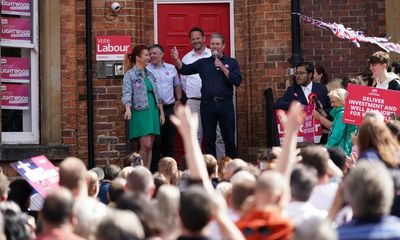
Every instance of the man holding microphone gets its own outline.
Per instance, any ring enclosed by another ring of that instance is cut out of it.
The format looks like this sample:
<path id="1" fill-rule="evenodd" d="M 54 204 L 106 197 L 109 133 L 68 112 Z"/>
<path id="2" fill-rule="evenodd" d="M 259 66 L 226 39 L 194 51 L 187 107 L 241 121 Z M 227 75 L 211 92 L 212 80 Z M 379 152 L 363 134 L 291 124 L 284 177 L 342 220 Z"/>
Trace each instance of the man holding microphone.
<path id="1" fill-rule="evenodd" d="M 215 33 L 210 36 L 210 49 L 214 56 L 203 58 L 191 64 L 183 64 L 179 57 L 178 51 L 175 47 L 171 51 L 171 55 L 179 72 L 183 75 L 199 74 L 202 80 L 200 113 L 204 136 L 205 144 L 205 153 L 216 156 L 216 148 L 215 144 L 216 138 L 216 128 L 219 123 L 223 140 L 225 144 L 225 149 L 226 155 L 232 158 L 237 158 L 237 152 L 235 142 L 235 121 L 233 101 L 233 86 L 239 87 L 242 79 L 238 63 L 235 59 L 228 57 L 224 55 L 225 41 L 223 35 Z"/>

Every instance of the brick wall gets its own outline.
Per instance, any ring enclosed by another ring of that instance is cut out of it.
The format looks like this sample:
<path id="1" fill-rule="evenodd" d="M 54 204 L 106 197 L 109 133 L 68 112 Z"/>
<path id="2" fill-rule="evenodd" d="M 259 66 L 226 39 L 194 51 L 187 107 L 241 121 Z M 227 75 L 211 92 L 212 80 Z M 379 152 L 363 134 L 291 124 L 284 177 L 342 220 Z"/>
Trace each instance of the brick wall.
<path id="1" fill-rule="evenodd" d="M 237 115 L 238 145 L 239 155 L 243 158 L 254 162 L 258 148 L 266 147 L 265 101 L 263 93 L 266 88 L 270 87 L 275 90 L 279 88 L 286 81 L 285 74 L 285 70 L 289 65 L 287 61 L 291 54 L 291 31 L 290 0 L 286 0 L 244 1 L 235 1 L 235 26 L 236 56 L 240 64 L 244 80 L 242 85 L 238 88 L 237 97 Z"/>
<path id="2" fill-rule="evenodd" d="M 122 79 L 96 79 L 95 37 L 106 35 L 131 35 L 133 44 L 149 44 L 153 42 L 153 21 L 152 17 L 153 5 L 150 1 L 121 1 L 122 10 L 118 16 L 114 15 L 110 7 L 113 1 L 92 1 L 93 71 L 94 137 L 94 148 L 96 164 L 101 165 L 112 163 L 121 164 L 125 154 L 125 124 L 123 120 L 123 113 L 124 109 L 121 103 L 121 87 Z M 85 6 L 84 1 L 62 0 L 61 19 L 68 19 L 68 21 L 61 21 L 62 55 L 62 131 L 63 143 L 70 146 L 71 154 L 87 161 L 87 102 L 86 69 Z"/>
<path id="3" fill-rule="evenodd" d="M 63 144 L 70 146 L 70 154 L 77 157 L 78 151 L 78 137 L 79 137 L 77 129 L 78 124 L 77 119 L 78 102 L 76 74 L 78 66 L 77 65 L 77 45 L 76 38 L 77 34 L 76 27 L 76 1 L 72 0 L 61 1 L 61 57 L 61 113 L 62 124 L 61 124 Z M 68 21 L 63 21 L 63 19 L 68 19 Z"/>
<path id="4" fill-rule="evenodd" d="M 323 30 L 314 27 L 310 24 L 301 24 L 302 47 L 305 60 L 310 61 L 323 66 L 330 75 L 331 78 L 338 77 L 352 76 L 368 68 L 366 60 L 374 51 L 381 50 L 374 45 L 366 43 L 361 43 L 361 48 L 357 48 L 354 44 L 348 41 L 340 39 L 333 35 L 331 31 L 327 30 Z M 344 26 L 363 31 L 369 36 L 385 36 L 386 29 L 385 20 L 385 0 L 379 0 L 375 1 L 369 0 L 364 1 L 352 0 L 303 0 L 301 6 L 301 12 L 306 15 L 327 22 L 335 22 L 344 24 Z"/>
<path id="5" fill-rule="evenodd" d="M 237 92 L 237 128 L 239 156 L 245 159 L 254 160 L 258 149 L 266 146 L 265 105 L 263 91 L 268 87 L 272 87 L 275 99 L 283 94 L 289 80 L 285 74 L 285 69 L 290 66 L 288 60 L 291 56 L 291 0 L 266 0 L 262 1 L 236 0 L 234 12 L 235 24 L 235 54 L 243 73 L 243 82 Z M 71 154 L 87 160 L 86 66 L 85 59 L 85 16 L 84 1 L 63 0 L 61 12 L 62 96 L 62 131 L 63 143 L 70 146 Z M 94 99 L 94 135 L 96 164 L 103 165 L 110 162 L 121 163 L 125 153 L 125 127 L 122 117 L 124 109 L 120 101 L 121 95 L 121 79 L 97 79 L 94 71 L 93 87 Z M 340 76 L 357 73 L 366 67 L 365 58 L 378 48 L 362 43 L 362 48 L 358 49 L 351 43 L 336 38 L 328 31 L 315 28 L 308 24 L 301 24 L 302 47 L 305 59 L 323 65 L 332 76 Z M 123 9 L 118 17 L 113 16 L 110 7 L 112 1 L 103 1 L 97 0 L 92 2 L 93 37 L 100 35 L 131 35 L 133 44 L 150 44 L 154 41 L 153 21 L 153 1 L 140 0 L 120 1 Z M 301 12 L 324 21 L 337 21 L 372 36 L 382 36 L 385 32 L 384 0 L 301 0 Z M 95 57 L 93 53 L 93 62 L 95 65 Z"/>

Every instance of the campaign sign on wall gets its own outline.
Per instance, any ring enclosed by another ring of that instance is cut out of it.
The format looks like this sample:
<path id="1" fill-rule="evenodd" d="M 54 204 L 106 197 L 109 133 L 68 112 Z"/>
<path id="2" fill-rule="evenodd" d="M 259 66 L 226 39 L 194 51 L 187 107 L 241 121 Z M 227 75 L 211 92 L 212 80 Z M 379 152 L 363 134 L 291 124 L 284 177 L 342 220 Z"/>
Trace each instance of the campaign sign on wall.
<path id="1" fill-rule="evenodd" d="M 96 60 L 99 61 L 122 61 L 124 57 L 125 54 L 131 51 L 131 36 L 97 36 L 96 39 Z"/>
<path id="2" fill-rule="evenodd" d="M 20 161 L 11 163 L 11 165 L 23 178 L 27 180 L 32 187 L 40 194 L 45 197 L 50 190 L 56 190 L 59 186 L 59 173 L 56 168 L 45 156 L 41 155 Z"/>
<path id="3" fill-rule="evenodd" d="M 29 58 L 21 58 L 7 57 L 3 57 L 5 58 L 1 58 L 0 63 L 1 63 L 0 68 L 0 77 L 2 82 L 26 83 L 29 83 L 30 79 L 30 69 Z"/>
<path id="4" fill-rule="evenodd" d="M 306 118 L 304 124 L 300 127 L 299 132 L 297 138 L 297 142 L 310 142 L 319 143 L 320 140 L 322 135 L 322 124 L 318 121 L 312 117 L 311 112 L 312 114 L 312 109 L 309 109 L 308 118 L 307 115 L 307 110 L 306 113 Z M 277 125 L 280 142 L 282 144 L 284 136 L 284 126 L 279 116 L 278 111 L 284 111 L 285 114 L 287 114 L 287 110 L 275 110 L 275 114 Z"/>
<path id="5" fill-rule="evenodd" d="M 29 18 L 19 18 L 3 17 L 5 18 L 1 18 L 1 39 L 2 41 L 7 40 L 12 41 L 10 40 L 15 40 L 26 41 L 31 42 L 31 19 Z"/>
<path id="6" fill-rule="evenodd" d="M 18 84 L 6 83 L 1 85 L 1 108 L 3 109 L 24 110 L 28 110 L 30 105 L 29 100 L 29 84 Z"/>
<path id="7" fill-rule="evenodd" d="M 349 84 L 347 89 L 348 93 L 345 103 L 343 122 L 356 125 L 361 125 L 363 117 L 367 111 L 377 111 L 383 114 L 386 120 L 390 120 L 390 114 L 393 113 L 397 116 L 400 112 L 400 91 L 388 90 L 351 84 Z"/>
<path id="8" fill-rule="evenodd" d="M 31 14 L 31 0 L 1 0 L 1 13 L 4 14 L 15 15 L 26 16 L 30 16 Z"/>

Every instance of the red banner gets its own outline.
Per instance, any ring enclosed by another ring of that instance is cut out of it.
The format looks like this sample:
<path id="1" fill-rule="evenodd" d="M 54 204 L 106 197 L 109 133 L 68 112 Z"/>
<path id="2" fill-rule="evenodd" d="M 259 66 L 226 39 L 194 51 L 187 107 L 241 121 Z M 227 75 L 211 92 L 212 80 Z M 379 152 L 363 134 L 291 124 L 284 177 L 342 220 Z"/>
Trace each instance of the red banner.
<path id="1" fill-rule="evenodd" d="M 386 120 L 390 120 L 390 113 L 395 113 L 396 117 L 400 112 L 400 91 L 388 90 L 369 87 L 351 84 L 349 84 L 347 89 L 348 93 L 345 103 L 343 122 L 356 125 L 361 125 L 363 117 L 367 111 L 377 111 L 383 114 Z"/>
<path id="2" fill-rule="evenodd" d="M 303 126 L 300 127 L 297 139 L 297 142 L 310 142 L 319 143 L 320 140 L 322 135 L 322 124 L 311 116 L 309 115 L 308 120 L 307 117 L 307 111 L 306 114 L 306 120 L 303 125 Z M 279 137 L 281 143 L 283 142 L 284 134 L 284 127 L 278 114 L 276 113 L 279 111 L 284 111 L 286 115 L 287 111 L 284 110 L 275 110 L 275 115 L 278 129 Z"/>
<path id="3" fill-rule="evenodd" d="M 312 117 L 312 113 L 314 110 L 314 104 L 312 104 L 304 106 L 304 110 L 306 114 L 304 121 L 302 130 L 303 132 L 303 142 L 314 142 L 314 135 L 315 131 L 314 126 L 315 125 L 313 115 Z"/>
<path id="4" fill-rule="evenodd" d="M 24 110 L 28 110 L 29 108 L 29 84 L 2 84 L 1 87 L 1 108 L 3 109 Z"/>
<path id="5" fill-rule="evenodd" d="M 123 60 L 125 54 L 131 51 L 131 36 L 97 36 L 96 39 L 96 60 L 99 61 L 106 61 Z"/>
<path id="6" fill-rule="evenodd" d="M 1 18 L 1 37 L 2 41 L 5 40 L 19 40 L 31 42 L 31 19 L 29 18 L 16 18 L 4 17 L 6 18 Z"/>
<path id="7" fill-rule="evenodd" d="M 26 16 L 30 16 L 31 14 L 31 0 L 1 0 L 1 13 L 4 14 L 15 15 Z"/>
<path id="8" fill-rule="evenodd" d="M 1 70 L 0 74 L 1 82 L 27 83 L 29 83 L 30 79 L 30 69 L 29 58 L 19 58 L 9 57 L 5 57 L 0 60 L 1 61 L 0 70 Z"/>

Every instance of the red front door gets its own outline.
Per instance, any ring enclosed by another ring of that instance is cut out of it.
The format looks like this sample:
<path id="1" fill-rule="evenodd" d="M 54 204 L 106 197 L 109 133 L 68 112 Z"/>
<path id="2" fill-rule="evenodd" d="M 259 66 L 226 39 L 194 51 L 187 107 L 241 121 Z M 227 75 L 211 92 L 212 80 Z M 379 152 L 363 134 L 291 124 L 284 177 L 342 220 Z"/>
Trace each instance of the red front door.
<path id="1" fill-rule="evenodd" d="M 170 56 L 170 50 L 176 45 L 181 59 L 187 52 L 192 50 L 188 36 L 191 28 L 196 26 L 202 28 L 206 36 L 206 44 L 209 48 L 209 36 L 215 32 L 221 33 L 225 38 L 225 55 L 230 56 L 230 18 L 229 3 L 207 3 L 203 4 L 157 4 L 158 38 L 158 44 L 164 47 L 165 51 L 164 60 L 167 62 L 172 63 Z M 184 154 L 181 140 L 177 133 L 175 148 L 175 158 L 178 162 Z"/>
<path id="2" fill-rule="evenodd" d="M 207 38 L 206 45 L 209 46 L 208 38 L 213 32 L 218 32 L 224 35 L 225 39 L 225 54 L 230 57 L 230 30 L 229 7 L 228 3 L 210 3 L 206 4 L 159 4 L 157 9 L 158 13 L 158 43 L 163 46 L 166 51 L 165 58 L 166 62 L 171 62 L 169 50 L 176 46 L 181 58 L 188 52 L 192 50 L 188 36 L 191 28 L 196 26 L 202 28 Z"/>

